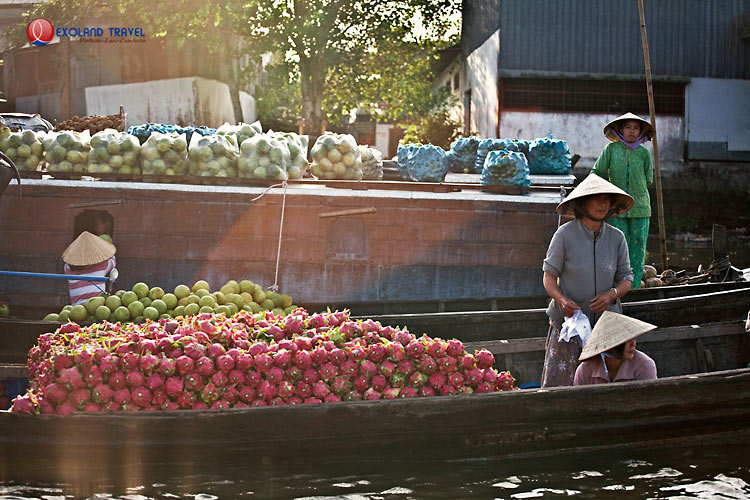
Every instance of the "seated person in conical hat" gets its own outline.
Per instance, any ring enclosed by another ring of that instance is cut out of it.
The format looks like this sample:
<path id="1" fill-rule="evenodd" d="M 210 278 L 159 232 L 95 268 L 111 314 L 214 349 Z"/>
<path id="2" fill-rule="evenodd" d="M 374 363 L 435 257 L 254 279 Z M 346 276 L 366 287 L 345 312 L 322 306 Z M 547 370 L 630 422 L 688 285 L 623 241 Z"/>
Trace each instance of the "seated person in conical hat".
<path id="1" fill-rule="evenodd" d="M 116 249 L 115 245 L 110 242 L 87 231 L 83 231 L 63 252 L 62 259 L 65 263 L 64 268 L 65 274 L 88 276 L 107 277 L 116 266 L 116 261 L 115 257 Z M 106 290 L 104 282 L 95 282 L 84 280 L 69 280 L 69 290 L 71 305 L 82 304 L 92 297 L 96 297 Z"/>
<path id="2" fill-rule="evenodd" d="M 636 349 L 636 337 L 656 328 L 656 326 L 621 314 L 605 311 L 593 329 L 579 358 L 582 362 L 575 371 L 574 385 L 601 384 L 615 382 L 656 379 L 657 373 L 655 362 L 646 354 Z"/>

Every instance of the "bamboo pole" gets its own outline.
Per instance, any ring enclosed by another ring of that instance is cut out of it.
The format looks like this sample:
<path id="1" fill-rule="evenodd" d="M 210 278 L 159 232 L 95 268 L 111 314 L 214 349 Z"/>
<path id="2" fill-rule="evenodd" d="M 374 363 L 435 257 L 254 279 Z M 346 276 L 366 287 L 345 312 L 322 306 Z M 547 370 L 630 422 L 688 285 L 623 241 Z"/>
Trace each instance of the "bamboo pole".
<path id="1" fill-rule="evenodd" d="M 645 70 L 648 98 L 650 117 L 650 121 L 653 128 L 653 138 L 652 136 L 654 159 L 654 168 L 655 186 L 657 198 L 657 204 L 659 231 L 662 265 L 662 272 L 668 268 L 663 204 L 660 171 L 655 116 L 655 110 L 653 94 L 651 71 L 644 12 L 643 0 L 638 0 L 638 5 Z"/>

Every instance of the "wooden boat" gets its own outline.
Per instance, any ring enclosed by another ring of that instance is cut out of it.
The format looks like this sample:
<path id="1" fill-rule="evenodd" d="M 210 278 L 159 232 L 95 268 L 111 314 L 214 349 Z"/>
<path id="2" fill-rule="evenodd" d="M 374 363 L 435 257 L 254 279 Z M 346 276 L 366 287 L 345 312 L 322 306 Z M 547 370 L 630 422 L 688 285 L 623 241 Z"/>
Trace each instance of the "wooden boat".
<path id="1" fill-rule="evenodd" d="M 69 484 L 89 480 L 115 480 L 145 484 L 154 469 L 165 465 L 183 477 L 220 471 L 227 466 L 280 468 L 325 464 L 363 467 L 367 464 L 433 462 L 548 456 L 602 450 L 662 449 L 707 443 L 750 443 L 750 368 L 736 368 L 722 371 L 686 374 L 649 381 L 593 386 L 525 390 L 509 392 L 440 397 L 206 411 L 140 412 L 111 414 L 47 415 L 38 416 L 0 413 L 0 481 L 61 481 Z M 710 338 L 746 336 L 737 322 L 713 327 L 716 334 Z M 677 348 L 684 340 L 672 328 L 650 333 Z M 745 350 L 743 367 L 749 359 Z"/>
<path id="2" fill-rule="evenodd" d="M 550 299 L 546 295 L 472 298 L 429 300 L 412 300 L 334 303 L 310 302 L 303 304 L 308 310 L 325 310 L 327 306 L 333 309 L 349 309 L 353 315 L 360 316 L 425 313 L 475 311 L 487 311 L 525 309 L 546 307 Z M 681 297 L 750 287 L 750 281 L 727 281 L 725 282 L 710 282 L 657 287 L 632 290 L 622 298 L 622 302 L 640 302 L 660 299 Z"/>
<path id="3" fill-rule="evenodd" d="M 501 311 L 479 311 L 409 314 L 374 315 L 369 317 L 382 324 L 405 327 L 417 334 L 425 332 L 434 337 L 451 338 L 458 338 L 466 342 L 486 341 L 490 340 L 533 337 L 546 334 L 548 327 L 548 319 L 544 308 Z M 678 297 L 632 302 L 624 302 L 623 313 L 661 327 L 674 326 L 725 320 L 738 320 L 745 317 L 750 309 L 750 286 L 731 290 Z"/>

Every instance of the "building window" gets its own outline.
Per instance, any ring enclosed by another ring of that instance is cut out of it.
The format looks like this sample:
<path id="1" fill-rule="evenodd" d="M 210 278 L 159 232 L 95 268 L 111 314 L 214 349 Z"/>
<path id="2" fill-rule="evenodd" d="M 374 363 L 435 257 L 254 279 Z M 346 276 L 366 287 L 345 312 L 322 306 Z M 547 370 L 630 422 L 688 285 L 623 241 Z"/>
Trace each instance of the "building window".
<path id="1" fill-rule="evenodd" d="M 452 83 L 453 92 L 458 91 L 460 82 L 460 76 L 458 70 L 453 76 Z"/>
<path id="2" fill-rule="evenodd" d="M 624 113 L 629 111 L 641 115 L 649 115 L 647 91 L 645 81 L 587 80 L 577 79 L 518 78 L 501 78 L 503 110 L 541 111 L 554 112 Z M 653 82 L 654 101 L 657 114 L 684 116 L 684 83 L 666 82 Z"/>

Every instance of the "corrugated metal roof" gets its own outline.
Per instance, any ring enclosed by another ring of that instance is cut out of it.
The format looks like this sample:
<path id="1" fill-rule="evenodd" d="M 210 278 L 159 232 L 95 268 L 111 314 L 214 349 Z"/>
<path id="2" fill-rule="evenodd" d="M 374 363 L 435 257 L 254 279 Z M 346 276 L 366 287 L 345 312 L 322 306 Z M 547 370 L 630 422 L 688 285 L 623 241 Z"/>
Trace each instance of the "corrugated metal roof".
<path id="1" fill-rule="evenodd" d="M 549 72 L 633 75 L 643 73 L 644 68 L 638 7 L 635 1 L 606 2 L 599 0 L 464 0 L 463 45 L 466 54 L 477 47 L 493 33 L 492 23 L 495 19 L 500 30 L 499 69 Z M 708 77 L 750 79 L 750 40 L 742 38 L 743 29 L 750 24 L 750 0 L 644 0 L 644 6 L 652 73 L 664 76 Z"/>

